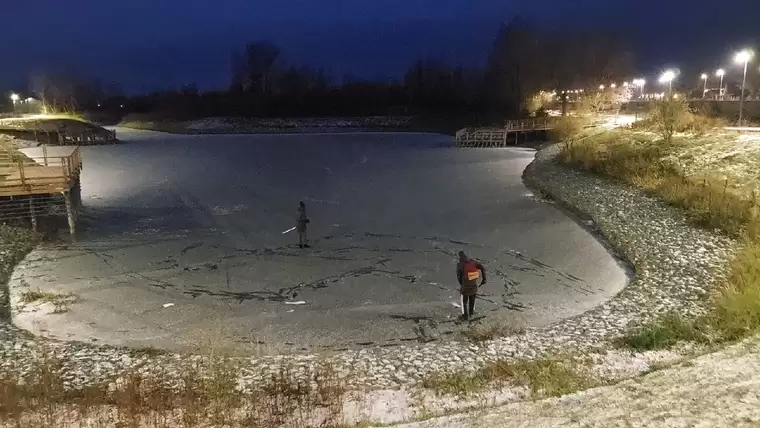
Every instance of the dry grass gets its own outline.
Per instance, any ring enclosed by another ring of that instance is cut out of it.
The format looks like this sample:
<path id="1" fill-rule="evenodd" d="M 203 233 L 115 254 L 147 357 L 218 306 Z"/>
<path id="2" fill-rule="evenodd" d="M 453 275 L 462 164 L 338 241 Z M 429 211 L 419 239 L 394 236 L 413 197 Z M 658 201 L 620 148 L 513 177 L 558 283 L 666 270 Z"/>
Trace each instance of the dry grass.
<path id="1" fill-rule="evenodd" d="M 640 351 L 669 348 L 680 342 L 687 341 L 704 341 L 708 338 L 703 332 L 699 330 L 696 323 L 690 320 L 686 320 L 677 314 L 673 313 L 664 316 L 654 322 L 640 326 L 629 331 L 622 337 L 618 341 L 618 345 Z"/>
<path id="2" fill-rule="evenodd" d="M 712 229 L 721 229 L 734 236 L 742 236 L 756 215 L 758 204 L 757 195 L 752 194 L 747 197 L 734 191 L 730 181 L 713 178 L 692 179 L 686 177 L 678 164 L 670 160 L 678 146 L 654 141 L 647 135 L 624 131 L 611 131 L 565 145 L 559 157 L 560 161 L 571 166 L 612 177 L 651 192 L 673 205 L 686 210 L 698 225 Z"/>
<path id="3" fill-rule="evenodd" d="M 76 303 L 78 299 L 74 294 L 70 293 L 45 292 L 38 289 L 36 290 L 27 290 L 22 292 L 20 296 L 20 300 L 22 304 L 43 303 L 47 303 L 52 304 L 54 308 L 52 313 L 56 314 L 60 314 L 68 312 L 71 304 Z"/>
<path id="4" fill-rule="evenodd" d="M 731 264 L 728 277 L 715 300 L 714 307 L 709 319 L 711 323 L 725 340 L 736 340 L 760 331 L 760 240 L 756 237 L 746 239 L 742 249 Z"/>
<path id="5" fill-rule="evenodd" d="M 570 359 L 550 358 L 542 358 L 533 360 L 499 361 L 488 364 L 479 370 L 472 372 L 463 371 L 442 375 L 433 375 L 423 380 L 423 387 L 430 389 L 438 393 L 462 396 L 480 392 L 488 388 L 508 386 L 517 387 L 528 387 L 531 392 L 531 397 L 535 399 L 554 396 L 559 396 L 595 386 L 598 384 L 582 371 L 576 368 L 577 364 Z"/>
<path id="6" fill-rule="evenodd" d="M 525 332 L 525 326 L 521 321 L 511 320 L 500 318 L 489 318 L 482 322 L 470 323 L 460 332 L 463 337 L 472 342 L 481 342 L 494 339 L 521 334 Z"/>
<path id="7" fill-rule="evenodd" d="M 92 427 L 279 427 L 330 427 L 343 425 L 343 402 L 347 392 L 346 379 L 341 378 L 328 363 L 317 363 L 302 376 L 296 375 L 294 366 L 285 366 L 263 378 L 263 382 L 252 390 L 243 390 L 237 383 L 241 371 L 240 360 L 228 358 L 188 358 L 180 361 L 180 371 L 169 372 L 159 368 L 150 372 L 135 370 L 124 373 L 112 382 L 77 390 L 70 389 L 63 374 L 64 362 L 53 359 L 41 360 L 23 380 L 11 375 L 0 374 L 0 426 L 50 428 L 87 426 Z"/>

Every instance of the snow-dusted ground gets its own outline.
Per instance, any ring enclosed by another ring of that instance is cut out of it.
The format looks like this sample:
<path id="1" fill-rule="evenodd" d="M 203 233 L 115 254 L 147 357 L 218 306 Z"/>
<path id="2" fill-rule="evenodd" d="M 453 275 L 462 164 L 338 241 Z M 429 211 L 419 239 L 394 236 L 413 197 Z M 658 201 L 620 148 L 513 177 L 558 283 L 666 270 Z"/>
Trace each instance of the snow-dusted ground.
<path id="1" fill-rule="evenodd" d="M 11 136 L 0 134 L 0 147 L 7 149 L 9 148 L 17 150 L 20 149 L 39 146 L 39 143 L 34 141 L 29 141 L 15 138 Z"/>
<path id="2" fill-rule="evenodd" d="M 701 137 L 695 137 L 688 141 L 680 143 L 672 159 L 683 168 L 687 174 L 693 177 L 710 176 L 728 180 L 729 185 L 744 193 L 749 193 L 760 190 L 760 133 L 752 133 L 730 132 L 726 131 Z"/>
<path id="3" fill-rule="evenodd" d="M 760 340 L 753 338 L 721 351 L 700 357 L 669 368 L 611 386 L 598 388 L 558 398 L 509 404 L 498 409 L 486 410 L 403 425 L 398 428 L 447 428 L 452 427 L 497 428 L 529 427 L 533 428 L 586 427 L 620 427 L 631 428 L 646 427 L 669 428 L 684 427 L 723 428 L 760 427 Z"/>

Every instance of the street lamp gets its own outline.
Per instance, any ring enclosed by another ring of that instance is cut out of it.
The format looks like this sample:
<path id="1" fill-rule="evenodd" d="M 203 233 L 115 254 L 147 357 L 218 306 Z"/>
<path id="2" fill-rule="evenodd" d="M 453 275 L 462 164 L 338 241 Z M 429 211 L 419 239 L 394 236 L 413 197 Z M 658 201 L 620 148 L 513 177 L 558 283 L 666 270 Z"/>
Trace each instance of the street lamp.
<path id="1" fill-rule="evenodd" d="M 740 99 L 739 124 L 743 124 L 743 109 L 744 95 L 746 80 L 747 69 L 749 61 L 753 58 L 754 54 L 751 50 L 744 50 L 736 54 L 735 61 L 738 63 L 744 63 L 744 71 Z"/>
<path id="2" fill-rule="evenodd" d="M 642 78 L 637 78 L 639 79 L 634 79 L 633 83 L 634 85 L 639 87 L 640 89 L 640 94 L 641 98 L 644 98 L 644 87 L 646 83 L 646 80 Z"/>
<path id="3" fill-rule="evenodd" d="M 614 83 L 613 83 L 609 86 L 613 89 L 614 89 L 618 86 Z"/>
<path id="4" fill-rule="evenodd" d="M 725 74 L 725 70 L 723 69 L 718 69 L 716 72 L 716 76 L 720 78 L 719 97 L 720 100 L 723 100 L 723 81 Z"/>
<path id="5" fill-rule="evenodd" d="M 17 93 L 11 93 L 10 98 L 12 100 L 13 106 L 13 110 L 15 114 L 16 108 L 16 103 L 19 101 L 20 97 Z"/>
<path id="6" fill-rule="evenodd" d="M 605 85 L 600 85 L 599 88 L 599 90 L 603 90 L 605 89 Z"/>
<path id="7" fill-rule="evenodd" d="M 660 76 L 659 81 L 659 83 L 664 84 L 668 84 L 669 89 L 669 93 L 672 93 L 672 82 L 676 76 L 674 71 L 672 70 L 667 70 Z"/>
<path id="8" fill-rule="evenodd" d="M 707 92 L 707 88 L 708 76 L 706 73 L 702 73 L 704 74 L 701 74 L 701 78 L 704 82 L 703 93 L 703 99 L 704 99 Z"/>

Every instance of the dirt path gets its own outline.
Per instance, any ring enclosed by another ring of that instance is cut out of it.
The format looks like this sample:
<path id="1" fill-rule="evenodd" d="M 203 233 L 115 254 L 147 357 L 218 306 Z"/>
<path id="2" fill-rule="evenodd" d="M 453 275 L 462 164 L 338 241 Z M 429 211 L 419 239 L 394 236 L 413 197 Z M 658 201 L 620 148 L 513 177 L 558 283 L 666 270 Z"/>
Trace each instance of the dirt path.
<path id="1" fill-rule="evenodd" d="M 675 367 L 662 370 L 612 386 L 599 388 L 556 399 L 511 404 L 500 408 L 405 425 L 404 428 L 474 427 L 673 427 L 760 427 L 760 338 L 754 338 L 716 353 L 703 356 Z"/>

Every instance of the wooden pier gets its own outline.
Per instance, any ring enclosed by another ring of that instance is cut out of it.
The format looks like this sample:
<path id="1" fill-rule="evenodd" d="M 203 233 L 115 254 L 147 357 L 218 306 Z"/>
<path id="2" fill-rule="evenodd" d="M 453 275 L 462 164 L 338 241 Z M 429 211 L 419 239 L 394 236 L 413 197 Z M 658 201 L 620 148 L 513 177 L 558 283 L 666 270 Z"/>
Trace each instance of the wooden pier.
<path id="1" fill-rule="evenodd" d="M 456 146 L 461 147 L 505 147 L 511 144 L 515 144 L 520 141 L 519 137 L 540 132 L 546 132 L 554 128 L 560 118 L 548 117 L 508 121 L 504 127 L 478 128 L 466 128 L 459 130 L 456 134 Z"/>
<path id="2" fill-rule="evenodd" d="M 44 146 L 18 150 L 6 149 L 0 150 L 0 222 L 23 222 L 30 225 L 36 230 L 38 225 L 38 218 L 66 214 L 69 230 L 72 235 L 76 232 L 76 225 L 82 205 L 81 196 L 80 173 L 83 166 L 79 148 L 75 146 L 60 146 L 50 147 Z"/>

